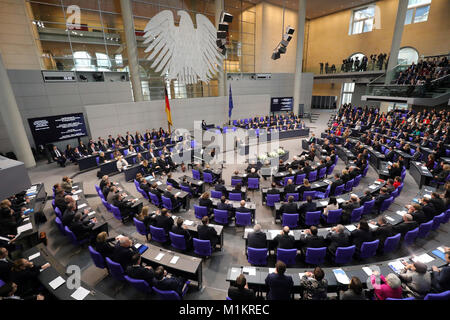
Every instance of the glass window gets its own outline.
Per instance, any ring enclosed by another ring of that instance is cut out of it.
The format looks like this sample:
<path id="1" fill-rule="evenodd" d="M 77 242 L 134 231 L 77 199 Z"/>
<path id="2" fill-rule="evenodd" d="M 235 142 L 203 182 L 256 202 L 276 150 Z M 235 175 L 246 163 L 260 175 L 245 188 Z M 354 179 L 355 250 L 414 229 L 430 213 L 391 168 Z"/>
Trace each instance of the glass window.
<path id="1" fill-rule="evenodd" d="M 354 82 L 349 82 L 351 83 L 344 83 L 342 89 L 342 93 L 341 104 L 346 104 L 351 103 L 352 97 L 352 93 L 354 92 L 355 84 Z"/>
<path id="2" fill-rule="evenodd" d="M 364 32 L 368 32 L 372 31 L 374 22 L 375 10 L 375 6 L 371 6 L 363 8 L 354 10 L 351 21 L 351 27 L 350 34 L 359 34 Z"/>
<path id="3" fill-rule="evenodd" d="M 75 63 L 74 70 L 81 71 L 95 71 L 95 67 L 92 65 L 91 61 L 91 57 L 89 53 L 85 51 L 78 51 L 73 53 L 74 61 Z"/>
<path id="4" fill-rule="evenodd" d="M 419 62 L 418 61 L 419 55 L 417 50 L 411 47 L 404 47 L 399 50 L 398 60 L 398 64 L 410 65 L 410 64 Z"/>
<path id="5" fill-rule="evenodd" d="M 408 5 L 408 10 L 406 14 L 405 23 L 405 25 L 409 24 L 414 23 L 424 22 L 428 20 L 428 15 L 430 8 L 431 0 L 409 0 Z"/>

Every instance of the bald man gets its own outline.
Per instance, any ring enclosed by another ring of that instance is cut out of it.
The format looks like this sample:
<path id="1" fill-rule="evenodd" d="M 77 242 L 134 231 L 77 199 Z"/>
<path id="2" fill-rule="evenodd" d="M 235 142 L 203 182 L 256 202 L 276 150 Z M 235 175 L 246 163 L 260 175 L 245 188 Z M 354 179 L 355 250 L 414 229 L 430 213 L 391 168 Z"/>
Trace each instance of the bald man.
<path id="1" fill-rule="evenodd" d="M 295 248 L 295 241 L 294 236 L 288 234 L 290 230 L 288 226 L 284 226 L 280 234 L 275 237 L 274 240 L 276 244 L 277 248 L 286 249 L 291 249 Z"/>
<path id="2" fill-rule="evenodd" d="M 114 251 L 112 255 L 112 260 L 118 263 L 122 266 L 123 270 L 126 270 L 129 265 L 131 265 L 133 255 L 138 251 L 132 246 L 133 244 L 131 240 L 127 237 L 124 236 L 119 238 L 114 249 Z"/>

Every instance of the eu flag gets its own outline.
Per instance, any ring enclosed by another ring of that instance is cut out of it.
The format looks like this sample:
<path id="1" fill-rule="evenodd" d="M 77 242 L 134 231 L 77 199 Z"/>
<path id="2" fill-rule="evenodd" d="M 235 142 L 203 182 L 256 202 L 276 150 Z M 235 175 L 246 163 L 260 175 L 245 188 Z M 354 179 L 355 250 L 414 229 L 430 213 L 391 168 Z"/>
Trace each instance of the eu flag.
<path id="1" fill-rule="evenodd" d="M 231 118 L 233 106 L 232 92 L 231 85 L 230 83 L 229 92 L 229 118 Z"/>

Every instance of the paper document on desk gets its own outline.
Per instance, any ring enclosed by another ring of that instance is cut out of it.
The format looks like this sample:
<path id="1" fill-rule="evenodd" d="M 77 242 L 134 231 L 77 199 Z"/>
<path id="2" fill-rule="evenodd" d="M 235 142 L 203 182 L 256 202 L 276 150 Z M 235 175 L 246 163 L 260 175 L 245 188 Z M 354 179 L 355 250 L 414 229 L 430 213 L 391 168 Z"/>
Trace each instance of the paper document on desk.
<path id="1" fill-rule="evenodd" d="M 276 269 L 277 268 L 269 268 L 269 274 L 272 273 L 274 273 Z"/>
<path id="2" fill-rule="evenodd" d="M 74 195 L 82 192 L 82 190 L 78 190 L 72 193 Z"/>
<path id="3" fill-rule="evenodd" d="M 193 225 L 194 222 L 190 220 L 186 220 L 185 219 L 184 224 L 188 226 Z"/>
<path id="4" fill-rule="evenodd" d="M 243 267 L 242 272 L 245 274 L 252 275 L 250 276 L 255 276 L 256 274 L 256 268 L 252 267 Z"/>
<path id="5" fill-rule="evenodd" d="M 335 276 L 337 281 L 340 283 L 345 284 L 349 284 L 350 282 L 350 280 L 346 274 L 344 270 L 339 268 L 340 269 L 333 269 L 333 272 Z"/>
<path id="6" fill-rule="evenodd" d="M 73 188 L 71 189 L 76 189 L 80 187 L 76 185 L 71 187 Z"/>
<path id="7" fill-rule="evenodd" d="M 56 289 L 66 282 L 61 276 L 59 276 L 50 282 L 49 283 L 50 287 L 54 290 Z"/>
<path id="8" fill-rule="evenodd" d="M 374 230 L 378 228 L 378 226 L 371 223 L 368 224 L 371 229 Z"/>
<path id="9" fill-rule="evenodd" d="M 138 243 L 137 243 L 133 246 L 137 249 L 140 249 L 138 248 L 142 246 L 142 244 Z"/>
<path id="10" fill-rule="evenodd" d="M 374 185 L 370 185 L 369 188 L 369 189 L 373 189 L 372 190 L 377 188 L 378 187 Z"/>
<path id="11" fill-rule="evenodd" d="M 411 259 L 415 262 L 419 261 L 426 264 L 434 260 L 435 259 L 426 253 L 423 254 L 418 256 L 416 256 Z"/>
<path id="12" fill-rule="evenodd" d="M 32 229 L 32 225 L 33 224 L 30 223 L 17 227 L 17 234 L 19 234 Z"/>
<path id="13" fill-rule="evenodd" d="M 430 194 L 426 194 L 422 197 L 429 199 L 431 199 L 431 195 Z"/>
<path id="14" fill-rule="evenodd" d="M 176 264 L 179 259 L 179 256 L 174 256 L 170 261 L 171 264 Z"/>
<path id="15" fill-rule="evenodd" d="M 404 266 L 402 262 L 398 260 L 388 263 L 389 266 L 394 272 L 399 273 L 403 270 L 405 266 Z"/>
<path id="16" fill-rule="evenodd" d="M 387 216 L 384 217 L 387 219 L 387 220 L 393 222 L 391 221 L 395 221 L 395 219 L 391 217 Z"/>
<path id="17" fill-rule="evenodd" d="M 396 211 L 396 213 L 402 217 L 408 212 L 405 211 Z"/>
<path id="18" fill-rule="evenodd" d="M 356 230 L 356 227 L 354 225 L 349 225 L 345 226 L 348 231 L 353 232 L 351 231 Z"/>
<path id="19" fill-rule="evenodd" d="M 268 230 L 271 235 L 272 240 L 274 238 L 279 234 L 280 234 L 281 230 Z"/>
<path id="20" fill-rule="evenodd" d="M 338 204 L 345 202 L 345 200 L 341 198 L 338 198 L 336 199 Z"/>
<path id="21" fill-rule="evenodd" d="M 314 182 L 313 187 L 319 187 L 319 184 L 315 183 Z"/>
<path id="22" fill-rule="evenodd" d="M 181 192 L 177 192 L 175 195 L 176 197 L 180 195 Z"/>
<path id="23" fill-rule="evenodd" d="M 331 181 L 327 179 L 324 179 L 323 181 L 329 184 L 330 182 L 331 184 Z"/>
<path id="24" fill-rule="evenodd" d="M 80 286 L 80 287 L 70 296 L 76 300 L 84 300 L 84 299 L 90 292 L 90 291 Z"/>
<path id="25" fill-rule="evenodd" d="M 445 253 L 445 250 L 443 246 L 441 246 L 436 249 L 442 252 Z"/>
<path id="26" fill-rule="evenodd" d="M 30 261 L 40 256 L 40 252 L 38 252 L 28 257 L 29 262 Z"/>
<path id="27" fill-rule="evenodd" d="M 87 206 L 87 205 L 88 204 L 84 203 L 80 205 L 79 204 L 78 209 L 81 209 Z"/>
<path id="28" fill-rule="evenodd" d="M 369 276 L 373 275 L 372 274 L 372 269 L 368 267 L 363 267 L 362 270 Z"/>
<path id="29" fill-rule="evenodd" d="M 301 280 L 301 278 L 306 274 L 304 273 L 298 273 L 298 274 Z"/>
<path id="30" fill-rule="evenodd" d="M 327 206 L 328 204 L 328 202 L 326 201 L 322 201 L 319 203 L 323 206 Z"/>
<path id="31" fill-rule="evenodd" d="M 72 196 L 73 200 L 77 201 L 79 198 L 77 195 L 74 195 Z"/>
<path id="32" fill-rule="evenodd" d="M 159 253 L 155 258 L 155 260 L 159 261 L 163 258 L 165 254 L 163 253 Z"/>

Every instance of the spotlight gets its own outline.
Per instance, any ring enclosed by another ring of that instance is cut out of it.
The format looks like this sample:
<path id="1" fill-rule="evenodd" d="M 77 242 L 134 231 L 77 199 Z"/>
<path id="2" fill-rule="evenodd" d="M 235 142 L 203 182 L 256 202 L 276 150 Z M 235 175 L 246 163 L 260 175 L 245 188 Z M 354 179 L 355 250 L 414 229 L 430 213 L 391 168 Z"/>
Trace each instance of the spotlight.
<path id="1" fill-rule="evenodd" d="M 228 23 L 220 23 L 218 29 L 218 31 L 222 31 L 227 32 L 229 31 L 229 27 Z"/>
<path id="2" fill-rule="evenodd" d="M 224 12 L 222 12 L 221 15 L 220 21 L 223 22 L 232 23 L 233 17 L 231 14 Z"/>
<path id="3" fill-rule="evenodd" d="M 289 26 L 286 28 L 286 33 L 290 35 L 294 34 L 295 29 Z"/>
<path id="4" fill-rule="evenodd" d="M 220 39 L 226 39 L 227 35 L 227 32 L 223 31 L 218 31 L 217 34 L 217 38 Z"/>
<path id="5" fill-rule="evenodd" d="M 216 43 L 218 50 L 222 55 L 226 55 L 226 48 L 225 46 L 227 42 L 227 38 L 229 30 L 229 25 L 232 21 L 234 17 L 230 14 L 223 11 L 221 14 L 219 23 L 217 31 L 217 38 Z"/>
<path id="6" fill-rule="evenodd" d="M 278 52 L 281 54 L 285 54 L 287 49 L 286 48 L 285 46 L 281 46 L 278 48 Z"/>

